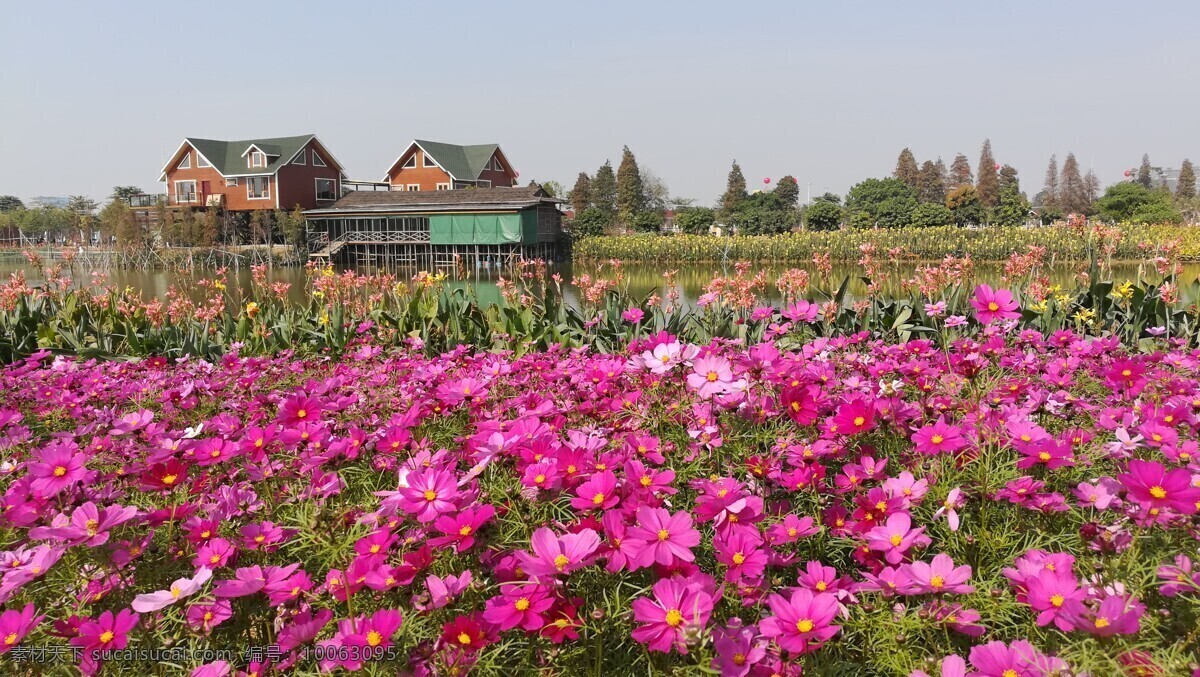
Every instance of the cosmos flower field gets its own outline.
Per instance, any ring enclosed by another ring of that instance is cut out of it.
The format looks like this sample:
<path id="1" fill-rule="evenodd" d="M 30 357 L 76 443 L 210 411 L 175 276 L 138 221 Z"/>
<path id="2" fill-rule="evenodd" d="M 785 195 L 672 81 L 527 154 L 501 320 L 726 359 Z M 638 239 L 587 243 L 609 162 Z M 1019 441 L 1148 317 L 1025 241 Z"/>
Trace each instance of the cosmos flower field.
<path id="1" fill-rule="evenodd" d="M 463 347 L 433 356 L 406 346 L 359 345 L 339 358 L 288 355 L 98 361 L 40 352 L 0 371 L 0 603 L 0 672 L 149 674 L 134 651 L 175 649 L 155 670 L 208 676 L 361 671 L 368 674 L 733 675 L 1197 675 L 1200 615 L 1200 460 L 1200 353 L 1168 335 L 1131 347 L 1112 337 L 1022 329 L 1009 291 L 979 288 L 953 336 L 887 342 L 864 332 L 783 344 L 719 339 L 696 346 L 665 332 L 633 339 L 609 353 L 553 347 L 516 355 Z"/>

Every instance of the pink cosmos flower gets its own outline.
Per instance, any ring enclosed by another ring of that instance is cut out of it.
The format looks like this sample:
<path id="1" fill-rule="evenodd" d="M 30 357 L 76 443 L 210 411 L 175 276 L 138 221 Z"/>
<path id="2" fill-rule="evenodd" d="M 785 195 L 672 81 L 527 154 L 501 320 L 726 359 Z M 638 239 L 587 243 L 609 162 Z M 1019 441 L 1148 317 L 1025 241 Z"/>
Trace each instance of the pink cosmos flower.
<path id="1" fill-rule="evenodd" d="M 1188 515 L 1195 514 L 1200 503 L 1200 488 L 1192 486 L 1192 475 L 1187 469 L 1178 468 L 1168 471 L 1161 463 L 1137 459 L 1129 460 L 1128 472 L 1116 478 L 1125 486 L 1128 497 L 1149 511 L 1169 509 Z"/>
<path id="2" fill-rule="evenodd" d="M 1004 289 L 993 290 L 988 284 L 977 285 L 970 303 L 975 310 L 976 319 L 983 324 L 990 324 L 997 320 L 1015 319 L 1020 317 L 1018 310 L 1019 306 L 1010 290 Z"/>
<path id="3" fill-rule="evenodd" d="M 914 433 L 910 438 L 919 453 L 930 455 L 951 454 L 966 447 L 967 441 L 962 434 L 962 429 L 958 426 L 947 424 L 943 415 L 935 423 L 925 426 Z"/>
<path id="4" fill-rule="evenodd" d="M 673 649 L 682 654 L 687 654 L 686 633 L 689 628 L 704 628 L 707 624 L 713 608 L 713 597 L 697 587 L 672 578 L 659 580 L 652 588 L 653 598 L 639 597 L 633 601 L 632 606 L 635 622 L 643 624 L 633 630 L 632 635 L 635 640 L 647 645 L 649 650 L 668 653 Z"/>
<path id="5" fill-rule="evenodd" d="M 501 586 L 501 594 L 488 600 L 482 617 L 501 631 L 519 627 L 529 632 L 539 631 L 546 624 L 543 615 L 553 606 L 555 601 L 548 589 L 538 584 Z"/>
<path id="6" fill-rule="evenodd" d="M 930 538 L 923 536 L 925 527 L 912 529 L 911 519 L 907 513 L 899 512 L 891 515 L 885 524 L 874 528 L 866 534 L 868 546 L 870 550 L 882 552 L 886 560 L 891 564 L 897 564 L 903 561 L 909 549 L 916 545 L 929 544 Z"/>
<path id="7" fill-rule="evenodd" d="M 34 627 L 35 628 L 45 616 L 35 614 L 35 606 L 30 602 L 20 611 L 12 609 L 0 613 L 0 655 L 7 653 L 18 645 Z"/>
<path id="8" fill-rule="evenodd" d="M 587 565 L 587 560 L 599 547 L 600 541 L 597 532 L 591 529 L 583 529 L 576 533 L 568 533 L 558 537 L 550 528 L 543 527 L 536 530 L 531 538 L 532 554 L 523 551 L 516 554 L 523 571 L 528 575 L 535 577 L 552 577 L 563 574 L 568 574 Z"/>
<path id="9" fill-rule="evenodd" d="M 622 313 L 622 318 L 627 322 L 634 324 L 638 323 L 645 317 L 645 313 L 639 308 L 634 307 L 627 310 Z"/>
<path id="10" fill-rule="evenodd" d="M 802 299 L 786 306 L 782 312 L 782 316 L 793 322 L 814 323 L 818 318 L 820 309 L 818 305 Z"/>
<path id="11" fill-rule="evenodd" d="M 768 598 L 767 603 L 773 615 L 765 617 L 760 624 L 762 634 L 773 639 L 783 649 L 799 654 L 814 651 L 839 632 L 840 627 L 831 624 L 839 608 L 835 596 L 829 593 L 816 593 L 804 588 L 794 590 L 789 599 L 774 593 Z"/>
<path id="12" fill-rule="evenodd" d="M 1159 589 L 1160 594 L 1167 597 L 1173 597 L 1180 594 L 1200 592 L 1200 572 L 1193 573 L 1193 564 L 1189 557 L 1181 554 L 1175 556 L 1173 565 L 1166 565 L 1159 567 L 1156 573 L 1162 583 Z"/>
<path id="13" fill-rule="evenodd" d="M 733 381 L 733 376 L 729 360 L 719 356 L 709 355 L 695 359 L 693 366 L 693 372 L 687 376 L 687 382 L 690 387 L 698 391 L 700 397 L 706 399 L 729 392 Z"/>
<path id="14" fill-rule="evenodd" d="M 900 572 L 907 580 L 901 588 L 901 592 L 911 595 L 949 593 L 949 594 L 968 594 L 974 591 L 975 587 L 965 584 L 972 574 L 972 568 L 967 565 L 955 567 L 952 558 L 947 554 L 939 552 L 928 565 L 922 561 L 916 561 L 901 567 Z"/>
<path id="15" fill-rule="evenodd" d="M 1015 467 L 1023 469 L 1032 467 L 1036 465 L 1042 465 L 1051 470 L 1061 467 L 1075 465 L 1072 447 L 1068 444 L 1049 437 L 1026 444 L 1019 444 L 1015 446 L 1021 455 Z"/>
<path id="16" fill-rule="evenodd" d="M 420 610 L 424 611 L 444 607 L 468 588 L 473 580 L 473 574 L 469 569 L 457 576 L 451 575 L 440 577 L 430 574 L 425 581 L 430 600 L 428 604 L 424 606 L 414 605 Z"/>
<path id="17" fill-rule="evenodd" d="M 358 619 L 354 626 L 354 632 L 344 636 L 342 640 L 344 645 L 364 649 L 386 648 L 392 645 L 392 638 L 401 627 L 403 620 L 402 614 L 399 610 L 387 609 L 381 609 L 376 611 L 369 617 Z"/>
<path id="18" fill-rule="evenodd" d="M 433 522 L 439 515 L 455 510 L 454 501 L 460 496 L 455 475 L 451 471 L 432 467 L 411 471 L 406 477 L 407 486 L 400 487 L 397 491 L 400 500 L 398 506 L 401 510 L 414 514 L 420 523 Z"/>
<path id="19" fill-rule="evenodd" d="M 1121 634 L 1137 634 L 1140 629 L 1140 619 L 1146 609 L 1138 600 L 1121 595 L 1111 594 L 1103 598 L 1095 609 L 1085 606 L 1073 619 L 1076 628 L 1097 636 L 1105 637 Z"/>
<path id="20" fill-rule="evenodd" d="M 755 528 L 730 529 L 722 530 L 714 540 L 717 561 L 726 566 L 725 580 L 732 581 L 742 579 L 757 579 L 763 575 L 768 561 L 767 553 L 761 548 L 762 539 Z"/>
<path id="21" fill-rule="evenodd" d="M 971 664 L 978 671 L 972 674 L 979 677 L 1040 677 L 1067 669 L 1066 663 L 1058 659 L 1045 656 L 1025 640 L 1017 640 L 1008 645 L 1003 642 L 995 641 L 982 645 L 972 647 L 969 655 Z"/>
<path id="22" fill-rule="evenodd" d="M 837 409 L 831 420 L 831 430 L 839 434 L 854 435 L 872 430 L 875 425 L 875 409 L 873 404 L 861 397 L 853 397 L 844 401 Z"/>
<path id="23" fill-rule="evenodd" d="M 174 581 L 168 589 L 151 593 L 139 594 L 130 605 L 133 610 L 142 613 L 157 611 L 197 592 L 212 576 L 212 570 L 206 567 L 200 567 L 191 578 L 181 578 Z"/>
<path id="24" fill-rule="evenodd" d="M 227 598 L 241 597 L 256 593 L 264 588 L 266 581 L 266 575 L 262 567 L 256 565 L 236 569 L 234 573 L 235 579 L 217 581 L 213 593 L 216 597 Z M 299 565 L 294 565 L 290 568 L 294 570 Z"/>
<path id="25" fill-rule="evenodd" d="M 189 627 L 195 632 L 207 635 L 211 633 L 212 629 L 232 617 L 232 605 L 228 600 L 218 599 L 193 604 L 187 607 L 186 618 Z"/>
<path id="26" fill-rule="evenodd" d="M 698 545 L 701 539 L 699 531 L 693 528 L 691 514 L 684 509 L 672 515 L 667 509 L 642 506 L 638 510 L 636 524 L 628 529 L 625 542 L 630 552 L 630 558 L 638 568 L 647 567 L 655 563 L 670 567 L 679 561 L 690 562 L 695 560 L 690 548 Z"/>
<path id="27" fill-rule="evenodd" d="M 606 510 L 613 507 L 620 501 L 620 497 L 616 490 L 617 482 L 615 475 L 610 469 L 594 474 L 576 489 L 577 496 L 571 502 L 571 506 L 578 510 L 584 511 L 593 510 Z"/>
<path id="28" fill-rule="evenodd" d="M 940 677 L 966 677 L 966 661 L 955 653 L 947 656 L 942 660 L 939 673 Z M 914 670 L 908 677 L 931 677 L 929 674 L 921 670 Z"/>
<path id="29" fill-rule="evenodd" d="M 76 508 L 68 519 L 62 514 L 58 515 L 49 527 L 37 527 L 29 531 L 29 537 L 36 540 L 47 539 L 67 543 L 71 545 L 85 545 L 92 548 L 108 542 L 110 530 L 134 518 L 138 510 L 132 506 L 111 505 L 101 509 L 90 501 Z"/>
<path id="30" fill-rule="evenodd" d="M 712 662 L 712 668 L 720 670 L 722 677 L 744 677 L 760 662 L 766 657 L 767 642 L 761 638 L 753 627 L 731 626 L 719 629 L 715 632 L 714 647 L 716 655 Z"/>
<path id="31" fill-rule="evenodd" d="M 1074 619 L 1084 611 L 1083 603 L 1086 598 L 1086 591 L 1080 588 L 1074 574 L 1070 571 L 1042 569 L 1038 574 L 1024 578 L 1024 585 L 1026 589 L 1025 600 L 1034 610 L 1039 612 L 1036 622 L 1038 626 L 1046 626 L 1053 622 L 1060 631 L 1068 632 L 1074 629 Z"/>
<path id="32" fill-rule="evenodd" d="M 1098 480 L 1093 483 L 1081 482 L 1076 488 L 1073 493 L 1079 501 L 1081 506 L 1090 506 L 1101 511 L 1106 510 L 1111 506 L 1120 505 L 1120 500 L 1117 496 L 1121 486 L 1118 482 L 1106 477 Z"/>
<path id="33" fill-rule="evenodd" d="M 445 536 L 429 539 L 429 545 L 435 548 L 439 548 L 453 543 L 456 551 L 461 553 L 471 548 L 475 542 L 477 532 L 492 519 L 495 513 L 495 508 L 488 503 L 480 506 L 465 509 L 454 516 L 443 516 L 436 519 L 434 527 Z"/>
<path id="34" fill-rule="evenodd" d="M 115 615 L 110 611 L 105 611 L 97 618 L 84 621 L 80 626 L 77 635 L 70 640 L 70 645 L 81 648 L 86 653 L 96 650 L 115 650 L 124 649 L 128 643 L 128 632 L 138 623 L 139 615 L 127 609 L 123 609 Z"/>
<path id="35" fill-rule="evenodd" d="M 768 528 L 766 533 L 768 542 L 774 545 L 792 543 L 799 539 L 818 533 L 820 528 L 815 525 L 815 520 L 807 515 L 801 518 L 791 513 L 785 515 L 783 521 L 772 525 Z"/>
<path id="36" fill-rule="evenodd" d="M 40 498 L 50 498 L 82 480 L 85 473 L 85 456 L 78 450 L 73 441 L 67 442 L 55 441 L 38 451 L 39 460 L 28 465 L 28 475 L 33 479 L 29 488 Z"/>
<path id="37" fill-rule="evenodd" d="M 294 426 L 298 424 L 319 420 L 322 412 L 322 404 L 318 399 L 302 394 L 297 394 L 287 398 L 279 408 L 278 421 L 286 426 Z"/>

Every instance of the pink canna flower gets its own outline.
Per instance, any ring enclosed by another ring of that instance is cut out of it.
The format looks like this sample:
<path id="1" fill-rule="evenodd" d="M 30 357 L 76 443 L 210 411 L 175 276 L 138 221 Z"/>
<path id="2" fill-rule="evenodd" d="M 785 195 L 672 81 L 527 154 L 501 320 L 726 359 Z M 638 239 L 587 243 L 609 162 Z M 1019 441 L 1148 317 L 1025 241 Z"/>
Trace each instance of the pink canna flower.
<path id="1" fill-rule="evenodd" d="M 488 600 L 483 616 L 484 620 L 496 626 L 502 632 L 513 628 L 520 627 L 528 632 L 538 631 L 546 624 L 543 615 L 553 606 L 555 601 L 548 589 L 538 584 L 501 586 L 501 594 Z"/>
<path id="2" fill-rule="evenodd" d="M 713 608 L 713 600 L 710 595 L 697 587 L 689 585 L 677 579 L 659 579 L 652 588 L 653 598 L 639 597 L 633 601 L 632 606 L 635 622 L 643 624 L 633 630 L 632 635 L 634 639 L 646 645 L 652 651 L 668 653 L 673 649 L 682 654 L 687 654 L 686 632 L 692 628 L 703 629 L 707 624 Z"/>
<path id="3" fill-rule="evenodd" d="M 835 596 L 830 593 L 816 593 L 802 588 L 794 590 L 789 599 L 775 593 L 768 598 L 767 603 L 773 615 L 765 617 L 760 624 L 760 631 L 766 636 L 772 638 L 780 648 L 798 654 L 814 651 L 839 632 L 840 627 L 831 624 L 839 608 Z"/>
<path id="4" fill-rule="evenodd" d="M 902 566 L 900 572 L 908 580 L 900 589 L 905 594 L 968 594 L 974 591 L 974 587 L 966 584 L 972 574 L 972 568 L 967 565 L 955 567 L 952 558 L 944 553 L 939 553 L 927 564 L 921 560 Z"/>
<path id="5" fill-rule="evenodd" d="M 197 592 L 212 576 L 212 570 L 206 567 L 202 567 L 197 570 L 192 578 L 181 578 L 174 581 L 168 589 L 151 593 L 139 594 L 130 605 L 133 610 L 142 613 L 157 611 Z"/>
<path id="6" fill-rule="evenodd" d="M 72 442 L 54 441 L 39 451 L 39 461 L 29 464 L 29 477 L 33 478 L 29 488 L 40 498 L 50 498 L 57 495 L 69 487 L 81 481 L 85 474 L 85 457 Z"/>
<path id="7" fill-rule="evenodd" d="M 885 524 L 876 527 L 867 533 L 867 543 L 870 550 L 882 552 L 886 560 L 891 564 L 897 564 L 903 561 L 909 549 L 915 546 L 928 544 L 930 539 L 924 536 L 924 527 L 912 529 L 911 519 L 907 513 L 899 512 L 891 515 Z"/>
<path id="8" fill-rule="evenodd" d="M 988 284 L 977 285 L 970 303 L 975 310 L 976 319 L 983 324 L 990 324 L 998 320 L 1016 319 L 1020 317 L 1019 306 L 1010 290 L 1004 289 L 993 290 Z"/>
<path id="9" fill-rule="evenodd" d="M 517 557 L 525 574 L 535 577 L 551 577 L 570 573 L 587 565 L 587 560 L 598 548 L 600 543 L 598 533 L 591 529 L 583 529 L 576 533 L 568 533 L 558 537 L 550 528 L 543 527 L 536 530 L 531 538 L 532 554 L 525 552 L 518 552 Z"/>
<path id="10" fill-rule="evenodd" d="M 690 549 L 700 543 L 700 532 L 693 528 L 691 515 L 685 509 L 672 515 L 664 508 L 650 508 L 644 506 L 638 509 L 636 524 L 628 529 L 625 542 L 630 550 L 630 558 L 638 568 L 650 566 L 655 563 L 670 567 L 678 562 L 692 562 L 695 558 Z"/>
<path id="11" fill-rule="evenodd" d="M 35 606 L 30 602 L 20 611 L 12 609 L 0 613 L 0 655 L 7 653 L 17 646 L 40 622 L 45 616 L 35 614 Z"/>

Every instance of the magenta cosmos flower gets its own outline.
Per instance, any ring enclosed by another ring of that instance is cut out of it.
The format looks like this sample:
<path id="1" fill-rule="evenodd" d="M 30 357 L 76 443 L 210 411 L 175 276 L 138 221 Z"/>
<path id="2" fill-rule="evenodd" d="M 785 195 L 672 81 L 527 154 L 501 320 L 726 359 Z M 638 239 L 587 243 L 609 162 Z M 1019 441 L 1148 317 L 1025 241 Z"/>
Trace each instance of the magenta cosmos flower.
<path id="1" fill-rule="evenodd" d="M 900 571 L 907 580 L 901 587 L 901 591 L 907 594 L 949 593 L 954 594 L 967 594 L 974 591 L 974 587 L 966 584 L 972 574 L 972 568 L 967 565 L 955 567 L 953 560 L 948 554 L 940 553 L 934 557 L 931 563 L 918 561 L 902 566 Z"/>
<path id="2" fill-rule="evenodd" d="M 535 531 L 531 538 L 532 554 L 523 551 L 516 553 L 522 570 L 528 575 L 536 577 L 551 577 L 561 574 L 568 574 L 586 565 L 588 557 L 598 549 L 600 542 L 598 534 L 593 529 L 583 529 L 577 533 L 568 533 L 558 537 L 550 528 L 542 527 Z"/>
<path id="3" fill-rule="evenodd" d="M 94 650 L 117 650 L 125 648 L 128 642 L 128 633 L 138 623 L 139 615 L 123 608 L 118 614 L 114 615 L 112 611 L 106 611 L 97 618 L 83 622 L 76 636 L 70 640 L 70 645 L 82 648 L 87 652 Z"/>
<path id="4" fill-rule="evenodd" d="M 1168 471 L 1161 463 L 1136 459 L 1129 461 L 1128 473 L 1120 475 L 1118 479 L 1125 487 L 1130 498 L 1148 510 L 1159 510 L 1167 508 L 1189 515 L 1196 513 L 1200 499 L 1200 489 L 1192 486 L 1191 473 L 1186 469 L 1178 468 Z"/>
<path id="5" fill-rule="evenodd" d="M 967 440 L 963 437 L 961 428 L 946 423 L 944 417 L 940 417 L 935 423 L 925 426 L 913 434 L 909 439 L 914 443 L 917 452 L 928 455 L 933 455 L 956 452 L 967 446 Z"/>
<path id="6" fill-rule="evenodd" d="M 978 671 L 972 674 L 979 677 L 1039 677 L 1065 670 L 1067 666 L 1064 661 L 1044 655 L 1026 640 L 1017 640 L 1008 645 L 1000 641 L 995 641 L 972 648 L 969 656 L 971 664 Z"/>
<path id="7" fill-rule="evenodd" d="M 11 610 L 4 611 L 0 616 L 0 656 L 16 647 L 41 620 L 45 616 L 35 615 L 35 606 L 31 603 L 25 606 L 21 611 Z"/>
<path id="8" fill-rule="evenodd" d="M 676 579 L 660 579 L 653 587 L 653 600 L 641 597 L 633 601 L 632 606 L 635 621 L 644 624 L 633 630 L 632 635 L 635 640 L 647 645 L 650 650 L 668 653 L 673 648 L 683 654 L 688 653 L 684 633 L 690 628 L 705 628 L 713 608 L 713 598 L 707 593 Z"/>
<path id="9" fill-rule="evenodd" d="M 407 486 L 398 488 L 400 509 L 415 515 L 420 523 L 432 522 L 439 516 L 455 509 L 454 501 L 458 498 L 459 493 L 455 475 L 447 470 L 435 468 L 424 468 L 409 473 L 406 478 Z"/>
<path id="10" fill-rule="evenodd" d="M 843 402 L 838 408 L 832 418 L 832 431 L 840 434 L 853 435 L 869 431 L 874 428 L 875 420 L 875 409 L 872 403 L 861 397 L 853 397 Z"/>
<path id="11" fill-rule="evenodd" d="M 816 650 L 821 645 L 839 632 L 840 627 L 831 624 L 838 610 L 837 598 L 831 593 L 814 593 L 810 590 L 802 588 L 793 591 L 789 599 L 774 593 L 768 598 L 767 603 L 773 615 L 763 619 L 760 624 L 762 634 L 773 639 L 783 649 L 800 654 Z"/>
<path id="12" fill-rule="evenodd" d="M 42 498 L 50 498 L 83 479 L 85 472 L 85 458 L 72 443 L 53 442 L 40 450 L 38 462 L 30 463 L 28 473 L 32 480 L 30 487 L 35 494 Z"/>
<path id="13" fill-rule="evenodd" d="M 537 584 L 527 585 L 504 585 L 501 589 L 502 594 L 488 600 L 482 617 L 497 627 L 501 632 L 518 627 L 530 632 L 539 631 L 545 624 L 544 615 L 556 602 L 546 587 Z"/>
<path id="14" fill-rule="evenodd" d="M 1046 626 L 1053 622 L 1060 631 L 1068 632 L 1074 629 L 1074 619 L 1084 611 L 1083 603 L 1086 598 L 1086 591 L 1080 588 L 1076 579 L 1071 571 L 1043 569 L 1036 574 L 1023 579 L 1026 590 L 1025 600 L 1034 610 L 1039 612 L 1036 621 L 1038 626 Z"/>
<path id="15" fill-rule="evenodd" d="M 882 552 L 886 560 L 891 564 L 898 564 L 904 559 L 908 550 L 915 545 L 926 544 L 931 540 L 923 536 L 924 528 L 911 529 L 911 517 L 906 513 L 893 513 L 884 525 L 876 527 L 866 534 L 867 543 L 870 550 Z"/>
<path id="16" fill-rule="evenodd" d="M 632 561 L 638 568 L 651 566 L 654 562 L 668 567 L 678 562 L 692 562 L 695 558 L 690 548 L 698 545 L 701 539 L 700 533 L 692 527 L 692 517 L 688 511 L 682 510 L 672 515 L 664 508 L 651 508 L 643 506 L 637 510 L 637 524 L 628 529 L 624 543 Z"/>
<path id="17" fill-rule="evenodd" d="M 990 324 L 997 320 L 1015 319 L 1021 317 L 1018 311 L 1019 305 L 1013 297 L 1011 291 L 1004 289 L 993 290 L 988 284 L 982 284 L 976 287 L 973 298 L 969 301 L 975 310 L 976 317 L 982 324 Z"/>

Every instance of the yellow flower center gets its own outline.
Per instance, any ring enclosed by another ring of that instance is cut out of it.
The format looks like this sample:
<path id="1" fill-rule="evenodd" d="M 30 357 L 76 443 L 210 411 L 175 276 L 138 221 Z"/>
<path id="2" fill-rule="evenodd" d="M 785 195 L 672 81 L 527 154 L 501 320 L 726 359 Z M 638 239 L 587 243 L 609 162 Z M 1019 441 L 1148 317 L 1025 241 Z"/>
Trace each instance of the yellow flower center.
<path id="1" fill-rule="evenodd" d="M 745 664 L 746 660 L 746 655 L 740 652 L 734 654 L 732 658 L 734 664 L 740 666 Z"/>
<path id="2" fill-rule="evenodd" d="M 814 624 L 812 620 L 808 619 L 800 619 L 796 625 L 797 630 L 801 633 L 806 633 L 812 631 Z"/>
<path id="3" fill-rule="evenodd" d="M 999 310 L 999 305 L 995 302 L 993 301 L 988 303 L 988 310 L 994 312 Z"/>
<path id="4" fill-rule="evenodd" d="M 640 484 L 644 487 L 649 487 L 652 483 L 652 479 L 647 475 L 643 475 L 640 480 Z"/>
<path id="5" fill-rule="evenodd" d="M 1051 455 L 1047 452 L 1041 451 L 1038 456 L 1040 460 L 1044 462 L 1051 460 Z"/>
<path id="6" fill-rule="evenodd" d="M 657 534 L 658 540 L 663 541 L 667 540 L 669 537 L 669 531 L 666 529 L 660 529 Z"/>
<path id="7" fill-rule="evenodd" d="M 935 589 L 941 589 L 944 585 L 944 581 L 943 577 L 934 575 L 930 580 L 930 586 Z"/>
<path id="8" fill-rule="evenodd" d="M 1062 606 L 1065 600 L 1062 595 L 1056 594 L 1050 597 L 1050 601 L 1053 606 L 1057 608 Z"/>
<path id="9" fill-rule="evenodd" d="M 890 543 L 894 546 L 899 546 L 903 540 L 902 536 L 898 534 L 894 534 L 889 539 Z"/>
<path id="10" fill-rule="evenodd" d="M 535 483 L 537 484 L 541 484 L 545 482 L 546 480 L 546 475 L 544 474 L 538 474 L 535 478 Z"/>
<path id="11" fill-rule="evenodd" d="M 306 410 L 302 409 L 297 411 L 297 417 L 300 418 L 306 418 L 307 414 Z"/>
<path id="12" fill-rule="evenodd" d="M 678 609 L 669 609 L 665 617 L 665 620 L 668 625 L 672 627 L 678 627 L 683 621 L 683 615 Z"/>
<path id="13" fill-rule="evenodd" d="M 114 639 L 115 635 L 112 631 L 104 631 L 99 638 L 100 642 L 105 644 L 110 642 Z"/>
<path id="14" fill-rule="evenodd" d="M 471 644 L 471 638 L 469 634 L 462 632 L 457 637 L 458 642 L 463 645 L 467 645 Z"/>
<path id="15" fill-rule="evenodd" d="M 437 497 L 437 493 L 432 490 L 425 490 L 423 495 L 426 501 L 434 501 Z"/>
<path id="16" fill-rule="evenodd" d="M 568 556 L 561 554 L 554 558 L 553 562 L 557 570 L 563 571 L 565 567 L 569 562 Z"/>
<path id="17" fill-rule="evenodd" d="M 17 639 L 17 633 L 14 632 L 7 635 L 4 640 L 4 644 L 10 646 L 16 643 Z"/>
<path id="18" fill-rule="evenodd" d="M 733 554 L 732 560 L 735 565 L 739 565 L 743 564 L 745 560 L 745 556 L 740 552 Z"/>
<path id="19" fill-rule="evenodd" d="M 1104 628 L 1110 625 L 1110 621 L 1105 617 L 1098 617 L 1094 624 L 1096 628 Z"/>
<path id="20" fill-rule="evenodd" d="M 1157 499 L 1161 499 L 1165 498 L 1167 494 L 1166 490 L 1162 487 L 1157 485 L 1150 488 L 1150 492 L 1151 496 Z"/>
<path id="21" fill-rule="evenodd" d="M 718 373 L 713 371 L 709 371 L 706 376 L 707 381 L 713 382 L 717 381 L 719 377 Z"/>
<path id="22" fill-rule="evenodd" d="M 62 477 L 67 473 L 67 469 L 63 466 L 58 466 L 54 469 L 53 474 L 57 477 Z"/>
<path id="23" fill-rule="evenodd" d="M 519 611 L 523 611 L 527 610 L 530 606 L 530 601 L 526 598 L 522 597 L 515 602 L 514 607 Z"/>
<path id="24" fill-rule="evenodd" d="M 460 528 L 459 532 L 460 536 L 469 536 L 472 532 L 472 527 L 469 525 L 465 525 Z"/>
<path id="25" fill-rule="evenodd" d="M 818 581 L 815 587 L 819 591 L 825 591 L 828 587 L 826 581 Z"/>
<path id="26" fill-rule="evenodd" d="M 594 505 L 600 505 L 605 501 L 605 496 L 603 492 L 597 492 L 593 497 L 592 501 Z"/>
<path id="27" fill-rule="evenodd" d="M 173 598 L 177 598 L 181 595 L 181 590 L 175 586 L 170 587 L 170 593 Z"/>
<path id="28" fill-rule="evenodd" d="M 163 476 L 161 480 L 163 484 L 170 485 L 174 484 L 178 479 L 177 475 L 173 474 L 168 474 Z"/>
<path id="29" fill-rule="evenodd" d="M 854 418 L 853 422 L 856 427 L 861 426 L 865 424 L 865 417 L 859 416 Z"/>

